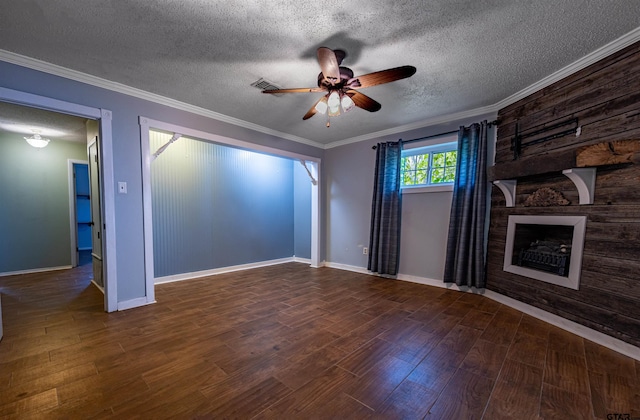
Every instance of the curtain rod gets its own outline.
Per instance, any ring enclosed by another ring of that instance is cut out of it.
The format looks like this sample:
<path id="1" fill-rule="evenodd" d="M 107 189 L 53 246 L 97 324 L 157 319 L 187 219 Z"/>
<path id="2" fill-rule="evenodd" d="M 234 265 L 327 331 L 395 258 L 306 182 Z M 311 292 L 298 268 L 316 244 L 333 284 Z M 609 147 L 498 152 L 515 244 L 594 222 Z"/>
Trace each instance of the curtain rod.
<path id="1" fill-rule="evenodd" d="M 460 132 L 458 131 L 460 130 L 455 130 L 453 131 L 445 132 L 428 136 L 414 139 L 408 140 L 401 142 L 404 144 L 420 141 L 423 141 L 432 138 L 449 135 L 452 134 Z M 498 120 L 495 120 L 488 123 L 488 127 L 490 127 L 498 124 Z M 372 146 L 373 150 L 377 149 L 377 145 Z"/>

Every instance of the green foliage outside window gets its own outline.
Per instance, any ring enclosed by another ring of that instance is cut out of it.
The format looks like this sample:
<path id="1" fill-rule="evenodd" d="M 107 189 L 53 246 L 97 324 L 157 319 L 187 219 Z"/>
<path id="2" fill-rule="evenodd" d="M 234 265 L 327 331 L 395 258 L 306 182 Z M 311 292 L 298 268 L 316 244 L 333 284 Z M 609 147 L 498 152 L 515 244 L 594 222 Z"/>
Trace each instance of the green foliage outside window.
<path id="1" fill-rule="evenodd" d="M 443 151 L 402 157 L 402 170 L 401 177 L 403 186 L 434 185 L 454 182 L 455 178 L 457 155 L 457 150 Z"/>
<path id="2" fill-rule="evenodd" d="M 429 154 L 424 155 L 417 155 L 405 157 L 402 158 L 402 173 L 403 185 L 415 185 L 426 184 L 427 180 L 429 165 Z"/>
<path id="3" fill-rule="evenodd" d="M 454 182 L 455 178 L 457 151 L 448 151 L 446 152 L 440 152 L 432 154 L 433 161 L 432 166 L 432 170 L 431 183 L 434 184 Z"/>

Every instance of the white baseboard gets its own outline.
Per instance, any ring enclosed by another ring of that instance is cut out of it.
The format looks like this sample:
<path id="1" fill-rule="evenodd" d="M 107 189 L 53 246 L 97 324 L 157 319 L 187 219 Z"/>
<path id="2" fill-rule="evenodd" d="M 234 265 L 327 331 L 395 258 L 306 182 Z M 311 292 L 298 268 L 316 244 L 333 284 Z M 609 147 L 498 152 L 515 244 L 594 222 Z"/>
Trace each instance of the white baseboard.
<path id="1" fill-rule="evenodd" d="M 406 281 L 431 286 L 456 290 L 466 292 L 471 291 L 466 287 L 461 288 L 453 283 L 444 283 L 442 280 L 416 276 L 403 274 L 399 273 L 395 278 L 397 280 Z M 363 267 L 349 265 L 337 263 L 325 262 L 325 267 L 333 268 L 375 276 L 377 277 L 394 278 L 394 277 L 383 276 L 372 272 Z M 473 289 L 473 293 L 478 293 L 478 289 Z"/>
<path id="2" fill-rule="evenodd" d="M 156 277 L 154 283 L 159 284 L 180 281 L 221 274 L 269 266 L 292 262 L 295 262 L 295 257 L 285 258 L 265 261 L 225 267 L 194 272 L 184 273 L 173 275 L 160 277 Z"/>
<path id="3" fill-rule="evenodd" d="M 343 264 L 338 263 L 326 262 L 325 260 L 324 265 L 326 267 L 333 268 L 342 270 L 347 271 L 355 272 L 364 274 L 375 275 L 366 269 L 367 268 L 362 267 Z"/>
<path id="4" fill-rule="evenodd" d="M 479 294 L 553 325 L 610 349 L 639 361 L 640 361 L 640 348 L 613 337 L 597 331 L 572 321 L 490 290 L 463 287 L 461 288 L 453 283 L 445 283 L 441 280 L 427 278 L 402 274 L 397 274 L 397 280 L 406 281 L 437 287 L 450 289 L 462 292 Z M 375 273 L 371 273 L 362 267 L 333 263 L 325 263 L 327 267 L 377 276 Z"/>
<path id="5" fill-rule="evenodd" d="M 279 259 L 259 262 L 200 271 L 180 274 L 155 278 L 155 284 L 159 284 L 193 279 L 203 277 L 226 273 L 274 265 L 292 262 L 310 263 L 310 260 L 293 257 Z M 147 297 L 143 297 L 121 302 L 118 302 L 118 311 L 121 311 L 156 303 L 156 301 L 147 301 Z"/>
<path id="6" fill-rule="evenodd" d="M 151 301 L 147 301 L 147 297 L 144 297 L 140 298 L 133 299 L 126 301 L 118 302 L 118 306 L 117 309 L 118 311 L 122 311 L 151 304 L 156 303 L 156 301 L 155 300 Z"/>
<path id="7" fill-rule="evenodd" d="M 26 274 L 30 274 L 44 272 L 61 270 L 65 270 L 73 268 L 71 265 L 67 265 L 69 266 L 64 266 L 52 267 L 32 269 L 24 270 L 9 272 L 0 273 L 0 277 L 7 276 Z"/>
<path id="8" fill-rule="evenodd" d="M 325 266 L 325 261 L 319 262 L 318 265 L 313 265 L 312 260 L 308 258 L 301 258 L 294 256 L 293 258 L 293 262 L 303 263 L 304 264 L 308 264 L 312 268 L 321 268 Z"/>
<path id="9" fill-rule="evenodd" d="M 309 264 L 311 268 L 321 268 L 325 266 L 325 261 L 319 262 L 317 266 L 312 264 L 312 260 L 308 258 L 302 258 L 294 256 L 293 257 L 292 261 L 298 263 Z"/>
<path id="10" fill-rule="evenodd" d="M 322 261 L 317 264 L 319 265 L 313 265 L 310 261 L 310 267 L 313 268 L 321 268 L 327 266 L 326 263 L 327 265 L 326 261 Z"/>
<path id="11" fill-rule="evenodd" d="M 485 290 L 485 296 L 500 303 L 504 304 L 529 315 L 551 324 L 586 339 L 632 358 L 636 360 L 640 361 L 640 348 L 613 337 L 597 331 L 567 319 L 514 299 L 490 290 Z"/>
<path id="12" fill-rule="evenodd" d="M 96 283 L 94 279 L 92 279 L 91 282 L 95 287 L 99 289 L 102 293 L 103 294 L 105 293 L 104 288 L 97 283 Z"/>
<path id="13" fill-rule="evenodd" d="M 474 287 L 460 286 L 454 283 L 446 283 L 441 279 L 434 279 L 415 276 L 410 275 L 398 274 L 397 277 L 398 280 L 407 281 L 426 285 L 458 291 L 466 293 L 471 293 L 475 294 L 484 295 L 485 293 L 485 289 L 479 289 Z"/>

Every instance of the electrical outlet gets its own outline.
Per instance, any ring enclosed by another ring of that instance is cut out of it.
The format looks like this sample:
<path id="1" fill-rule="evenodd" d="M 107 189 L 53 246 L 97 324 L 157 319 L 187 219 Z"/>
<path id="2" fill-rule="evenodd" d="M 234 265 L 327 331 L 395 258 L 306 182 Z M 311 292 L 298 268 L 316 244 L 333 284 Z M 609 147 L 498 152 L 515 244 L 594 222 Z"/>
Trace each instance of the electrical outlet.
<path id="1" fill-rule="evenodd" d="M 363 255 L 368 255 L 368 249 L 367 247 L 363 247 Z"/>

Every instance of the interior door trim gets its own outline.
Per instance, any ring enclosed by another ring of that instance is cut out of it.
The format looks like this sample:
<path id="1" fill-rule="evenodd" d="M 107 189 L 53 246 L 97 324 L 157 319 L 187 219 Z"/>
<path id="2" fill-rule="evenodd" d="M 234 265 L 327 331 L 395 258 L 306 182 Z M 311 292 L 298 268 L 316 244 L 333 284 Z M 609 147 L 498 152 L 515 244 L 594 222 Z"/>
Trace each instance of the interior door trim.
<path id="1" fill-rule="evenodd" d="M 115 209 L 115 200 L 112 135 L 112 114 L 111 110 L 91 107 L 42 96 L 6 88 L 0 86 L 0 101 L 42 109 L 97 120 L 100 127 L 100 144 L 102 163 L 100 172 L 102 184 L 102 212 L 103 220 L 109 220 L 104 229 L 103 244 L 103 275 L 105 290 L 104 308 L 108 313 L 118 310 L 117 293 L 117 277 Z"/>

